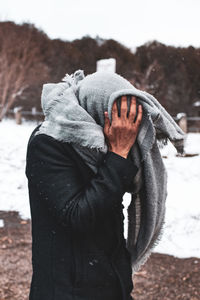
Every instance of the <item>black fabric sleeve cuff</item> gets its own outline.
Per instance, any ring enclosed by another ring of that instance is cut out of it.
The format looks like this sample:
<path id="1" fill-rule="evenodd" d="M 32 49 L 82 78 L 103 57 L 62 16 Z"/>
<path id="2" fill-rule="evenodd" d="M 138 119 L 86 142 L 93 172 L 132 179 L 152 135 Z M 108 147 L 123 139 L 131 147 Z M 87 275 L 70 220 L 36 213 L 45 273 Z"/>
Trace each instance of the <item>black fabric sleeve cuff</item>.
<path id="1" fill-rule="evenodd" d="M 113 167 L 121 179 L 124 185 L 125 186 L 129 186 L 133 180 L 133 179 L 137 173 L 138 169 L 138 167 L 129 159 L 127 159 L 119 155 L 114 152 L 108 151 L 103 162 Z"/>

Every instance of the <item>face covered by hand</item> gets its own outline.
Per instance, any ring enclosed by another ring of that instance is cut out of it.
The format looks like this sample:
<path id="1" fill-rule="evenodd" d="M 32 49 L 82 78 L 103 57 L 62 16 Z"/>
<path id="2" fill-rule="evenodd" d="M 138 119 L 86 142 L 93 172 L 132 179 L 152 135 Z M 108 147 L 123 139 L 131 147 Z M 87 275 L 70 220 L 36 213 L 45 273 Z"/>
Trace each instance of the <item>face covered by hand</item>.
<path id="1" fill-rule="evenodd" d="M 123 95 L 130 94 L 130 88 L 132 92 L 136 91 L 132 84 L 125 79 L 119 75 L 115 73 L 103 72 L 97 72 L 90 75 L 87 75 L 84 79 L 79 82 L 78 87 L 77 94 L 80 105 L 92 116 L 96 123 L 103 127 L 104 125 L 104 112 L 108 111 L 109 118 L 112 119 L 112 106 L 115 100 L 117 100 L 118 110 L 120 110 L 120 103 L 121 101 L 119 97 Z M 130 108 L 130 97 L 128 97 L 128 105 Z"/>

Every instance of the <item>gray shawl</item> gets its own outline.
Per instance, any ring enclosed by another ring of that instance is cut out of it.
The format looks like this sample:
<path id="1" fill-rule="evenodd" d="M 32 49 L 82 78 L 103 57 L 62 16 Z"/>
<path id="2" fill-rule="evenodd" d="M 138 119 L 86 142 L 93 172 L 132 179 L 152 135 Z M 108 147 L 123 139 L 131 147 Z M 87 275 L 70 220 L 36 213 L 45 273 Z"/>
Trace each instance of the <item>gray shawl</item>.
<path id="1" fill-rule="evenodd" d="M 43 85 L 41 101 L 45 119 L 39 130 L 36 134 L 47 134 L 58 140 L 71 143 L 74 149 L 84 160 L 87 165 L 96 173 L 101 162 L 108 149 L 103 131 L 104 123 L 104 111 L 108 111 L 109 118 L 112 123 L 112 106 L 115 99 L 122 95 L 132 95 L 136 96 L 137 102 L 143 105 L 143 115 L 136 141 L 130 150 L 128 157 L 137 165 L 138 171 L 131 185 L 127 188 L 127 192 L 131 193 L 131 202 L 128 208 L 128 234 L 126 242 L 126 246 L 131 255 L 131 261 L 133 273 L 139 270 L 140 266 L 145 263 L 154 248 L 159 242 L 164 231 L 165 215 L 165 204 L 167 196 L 167 173 L 159 149 L 159 141 L 166 144 L 169 138 L 179 152 L 183 151 L 184 133 L 160 103 L 151 94 L 137 89 L 123 77 L 115 73 L 102 72 L 98 72 L 85 76 L 82 70 L 77 70 L 74 74 L 70 75 L 66 74 L 61 83 L 48 83 Z"/>

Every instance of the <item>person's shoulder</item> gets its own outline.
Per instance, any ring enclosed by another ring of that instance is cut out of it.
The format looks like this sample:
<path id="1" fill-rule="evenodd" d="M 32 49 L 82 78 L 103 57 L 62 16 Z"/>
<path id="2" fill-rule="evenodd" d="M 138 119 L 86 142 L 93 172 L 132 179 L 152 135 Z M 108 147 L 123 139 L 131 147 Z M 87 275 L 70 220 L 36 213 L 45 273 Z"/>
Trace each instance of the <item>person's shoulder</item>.
<path id="1" fill-rule="evenodd" d="M 31 132 L 28 142 L 28 146 L 30 146 L 30 144 L 31 144 L 33 140 L 35 140 L 36 137 L 36 141 L 37 140 L 36 136 L 38 135 L 35 136 L 36 132 L 38 132 L 40 127 L 42 124 L 43 123 L 40 124 L 34 128 L 35 129 Z"/>
<path id="2" fill-rule="evenodd" d="M 41 122 L 34 130 L 33 130 L 30 136 L 28 143 L 28 148 L 29 150 L 36 149 L 54 149 L 55 151 L 64 152 L 69 154 L 74 151 L 73 150 L 71 144 L 69 143 L 58 140 L 55 138 L 47 134 L 43 133 L 38 133 L 39 129 L 42 124 Z"/>
<path id="3" fill-rule="evenodd" d="M 51 136 L 47 134 L 43 133 L 39 133 L 39 130 L 42 124 L 42 123 L 38 125 L 32 132 L 29 138 L 28 143 L 29 146 L 33 144 L 44 143 L 44 144 L 47 143 L 53 144 L 60 143 L 60 142 Z"/>

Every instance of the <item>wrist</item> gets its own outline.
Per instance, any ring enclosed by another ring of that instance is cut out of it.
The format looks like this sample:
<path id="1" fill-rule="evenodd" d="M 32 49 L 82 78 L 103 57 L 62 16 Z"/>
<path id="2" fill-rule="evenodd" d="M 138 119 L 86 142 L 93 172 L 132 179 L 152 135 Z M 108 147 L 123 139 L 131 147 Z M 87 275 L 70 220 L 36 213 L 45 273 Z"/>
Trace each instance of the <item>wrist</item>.
<path id="1" fill-rule="evenodd" d="M 128 153 L 126 152 L 118 151 L 120 150 L 109 149 L 110 152 L 113 152 L 125 158 L 126 159 L 127 159 Z"/>

